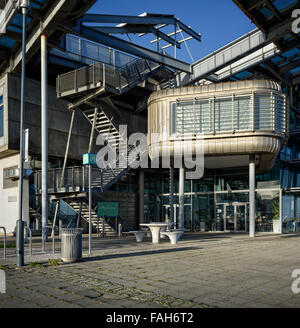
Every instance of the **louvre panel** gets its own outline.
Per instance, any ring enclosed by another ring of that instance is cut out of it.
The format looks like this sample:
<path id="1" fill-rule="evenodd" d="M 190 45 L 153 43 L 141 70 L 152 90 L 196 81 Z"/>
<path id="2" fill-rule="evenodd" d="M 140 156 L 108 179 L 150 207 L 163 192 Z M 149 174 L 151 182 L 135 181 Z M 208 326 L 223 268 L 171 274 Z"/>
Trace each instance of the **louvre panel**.
<path id="1" fill-rule="evenodd" d="M 285 110 L 286 105 L 284 96 L 270 92 L 257 94 L 239 95 L 222 96 L 206 99 L 198 99 L 172 102 L 172 134 L 179 134 L 214 133 L 256 130 L 267 131 L 276 131 L 280 133 L 285 133 L 287 124 L 287 114 Z"/>
<path id="2" fill-rule="evenodd" d="M 241 96 L 239 97 L 235 97 L 234 100 L 234 130 L 238 131 L 249 130 L 251 129 L 251 125 L 252 119 L 251 115 L 252 109 L 251 111 L 252 105 L 252 100 L 250 96 Z"/>

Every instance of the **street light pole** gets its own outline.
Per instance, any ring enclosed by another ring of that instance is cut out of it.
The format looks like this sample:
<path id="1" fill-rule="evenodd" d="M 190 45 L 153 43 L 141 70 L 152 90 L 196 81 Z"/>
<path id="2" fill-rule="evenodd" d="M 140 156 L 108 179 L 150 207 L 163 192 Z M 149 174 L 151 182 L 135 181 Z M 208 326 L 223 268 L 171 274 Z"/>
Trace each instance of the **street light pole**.
<path id="1" fill-rule="evenodd" d="M 24 165 L 24 130 L 25 96 L 26 74 L 26 19 L 28 11 L 30 7 L 30 0 L 19 0 L 19 7 L 22 12 L 23 23 L 22 40 L 22 65 L 21 88 L 21 99 L 20 122 L 20 153 L 19 176 L 19 213 L 17 222 L 16 237 L 17 241 L 16 245 L 17 261 L 17 267 L 21 267 L 24 266 L 24 232 L 23 209 L 23 187 Z"/>

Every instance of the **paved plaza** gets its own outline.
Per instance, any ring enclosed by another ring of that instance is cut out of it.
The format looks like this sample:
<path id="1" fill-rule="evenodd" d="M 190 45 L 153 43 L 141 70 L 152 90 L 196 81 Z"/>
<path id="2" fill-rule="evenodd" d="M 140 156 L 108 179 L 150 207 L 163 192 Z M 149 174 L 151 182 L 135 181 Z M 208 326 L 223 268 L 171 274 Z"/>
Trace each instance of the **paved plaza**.
<path id="1" fill-rule="evenodd" d="M 79 308 L 85 307 L 122 308 L 167 308 L 240 307 L 244 308 L 253 307 L 300 307 L 300 294 L 294 294 L 290 288 L 294 279 L 291 273 L 296 269 L 300 269 L 300 234 L 282 235 L 259 235 L 254 240 L 243 234 L 235 234 L 213 233 L 205 234 L 191 233 L 185 235 L 177 246 L 173 246 L 165 239 L 158 245 L 152 245 L 148 237 L 144 243 L 137 244 L 134 237 L 129 235 L 123 238 L 113 238 L 94 240 L 94 245 L 96 249 L 90 258 L 85 252 L 83 262 L 67 265 L 48 262 L 49 258 L 59 257 L 58 252 L 54 257 L 50 254 L 35 255 L 31 260 L 35 262 L 17 270 L 12 255 L 13 250 L 8 250 L 8 260 L 0 260 L 1 269 L 6 272 L 7 286 L 7 294 L 0 294 L 0 308 L 33 308 L 37 307 L 60 308 L 70 307 Z M 38 252 L 40 246 L 37 242 L 34 246 L 34 254 Z M 84 238 L 84 249 L 88 239 Z M 46 247 L 51 251 L 51 243 Z M 60 246 L 57 242 L 57 253 Z M 30 258 L 26 257 L 27 264 Z"/>

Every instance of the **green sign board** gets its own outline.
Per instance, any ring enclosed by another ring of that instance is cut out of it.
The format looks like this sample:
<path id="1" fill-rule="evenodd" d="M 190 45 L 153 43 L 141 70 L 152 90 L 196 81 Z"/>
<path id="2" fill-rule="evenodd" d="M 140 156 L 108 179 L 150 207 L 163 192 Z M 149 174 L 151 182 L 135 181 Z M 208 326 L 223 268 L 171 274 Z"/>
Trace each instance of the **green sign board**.
<path id="1" fill-rule="evenodd" d="M 83 154 L 83 165 L 97 165 L 97 154 L 87 153 L 88 154 Z"/>
<path id="2" fill-rule="evenodd" d="M 98 213 L 98 217 L 110 217 L 115 218 L 119 216 L 119 203 L 117 202 L 98 202 L 98 207 L 97 205 Z"/>

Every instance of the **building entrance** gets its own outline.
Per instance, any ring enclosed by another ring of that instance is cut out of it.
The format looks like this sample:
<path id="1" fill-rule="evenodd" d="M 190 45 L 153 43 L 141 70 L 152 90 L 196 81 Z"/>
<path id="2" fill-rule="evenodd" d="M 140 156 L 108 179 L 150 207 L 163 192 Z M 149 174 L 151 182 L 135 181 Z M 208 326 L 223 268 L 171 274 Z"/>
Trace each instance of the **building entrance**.
<path id="1" fill-rule="evenodd" d="M 169 222 L 170 220 L 170 205 L 164 205 L 163 208 L 163 217 L 165 222 Z M 174 224 L 176 228 L 178 222 L 179 206 L 178 204 L 174 204 L 173 206 L 174 210 Z"/>
<path id="2" fill-rule="evenodd" d="M 216 207 L 217 215 L 216 226 L 217 230 L 221 231 L 236 232 L 247 232 L 249 224 L 249 203 L 229 203 L 231 204 L 225 203 L 227 204 L 217 204 Z"/>

